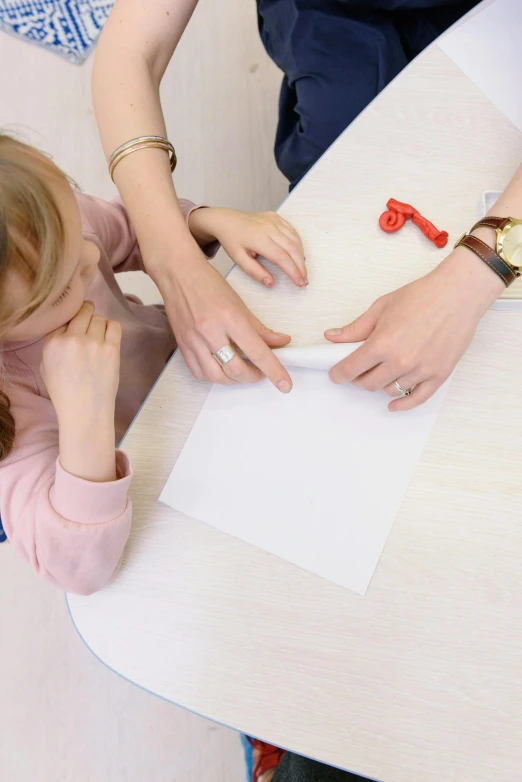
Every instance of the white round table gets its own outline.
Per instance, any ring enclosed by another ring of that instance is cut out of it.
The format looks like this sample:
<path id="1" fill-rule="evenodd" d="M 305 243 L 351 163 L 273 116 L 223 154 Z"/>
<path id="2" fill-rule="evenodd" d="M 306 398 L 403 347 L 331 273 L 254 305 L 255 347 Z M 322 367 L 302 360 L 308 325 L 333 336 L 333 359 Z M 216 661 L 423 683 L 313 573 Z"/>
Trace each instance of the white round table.
<path id="1" fill-rule="evenodd" d="M 133 530 L 120 575 L 110 587 L 90 598 L 68 597 L 72 618 L 83 640 L 105 665 L 138 685 L 185 708 L 269 742 L 383 782 L 510 782 L 522 776 L 522 409 L 522 313 L 490 312 L 455 374 L 444 405 L 412 481 L 366 597 L 360 597 L 165 507 L 156 501 L 210 388 L 191 378 L 180 354 L 174 356 L 133 425 L 123 446 L 133 460 Z M 454 240 L 478 217 L 483 190 L 502 189 L 522 158 L 522 136 L 435 44 L 406 69 L 346 131 L 280 208 L 303 236 L 310 273 L 311 286 L 302 292 L 280 278 L 274 291 L 266 291 L 234 269 L 229 281 L 266 324 L 293 335 L 295 345 L 317 340 L 323 329 L 350 321 L 381 294 L 422 275 L 445 257 L 412 227 L 392 236 L 382 233 L 376 223 L 389 197 L 411 202 Z"/>

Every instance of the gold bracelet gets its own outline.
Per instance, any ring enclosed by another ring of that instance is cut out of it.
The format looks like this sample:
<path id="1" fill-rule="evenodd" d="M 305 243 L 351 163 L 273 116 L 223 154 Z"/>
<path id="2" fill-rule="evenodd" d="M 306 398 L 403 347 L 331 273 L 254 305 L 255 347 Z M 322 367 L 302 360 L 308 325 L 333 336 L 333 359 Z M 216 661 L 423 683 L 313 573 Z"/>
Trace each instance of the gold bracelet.
<path id="1" fill-rule="evenodd" d="M 166 138 L 158 136 L 144 136 L 135 138 L 125 143 L 116 149 L 109 158 L 108 164 L 110 177 L 114 182 L 114 171 L 119 162 L 128 155 L 145 148 L 158 148 L 166 150 L 169 154 L 171 173 L 176 168 L 177 160 L 175 150 L 173 146 Z"/>

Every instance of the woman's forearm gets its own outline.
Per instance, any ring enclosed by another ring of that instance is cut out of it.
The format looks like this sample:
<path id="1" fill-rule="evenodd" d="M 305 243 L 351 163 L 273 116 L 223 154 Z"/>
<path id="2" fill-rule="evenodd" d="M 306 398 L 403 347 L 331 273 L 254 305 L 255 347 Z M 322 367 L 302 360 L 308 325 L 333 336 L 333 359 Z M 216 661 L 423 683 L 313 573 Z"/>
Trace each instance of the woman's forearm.
<path id="1" fill-rule="evenodd" d="M 522 219 L 522 164 L 517 170 L 510 181 L 502 194 L 494 205 L 487 214 L 503 217 L 510 217 Z"/>
<path id="2" fill-rule="evenodd" d="M 489 216 L 506 217 L 512 217 L 516 219 L 522 219 L 522 164 L 517 170 L 505 189 L 488 213 Z M 477 236 L 487 243 L 490 247 L 495 248 L 496 237 L 494 229 L 482 226 L 472 232 Z"/>
<path id="3" fill-rule="evenodd" d="M 140 0 L 117 0 L 98 44 L 93 74 L 93 100 L 102 143 L 107 158 L 120 145 L 133 138 L 144 135 L 167 136 L 159 95 L 159 85 L 167 65 L 198 0 L 157 0 L 152 4 L 145 4 Z M 158 149 L 143 149 L 124 158 L 115 169 L 114 178 L 136 231 L 147 270 L 155 277 L 160 277 L 168 257 L 170 269 L 189 255 L 200 252 L 191 236 L 178 204 L 167 153 Z"/>

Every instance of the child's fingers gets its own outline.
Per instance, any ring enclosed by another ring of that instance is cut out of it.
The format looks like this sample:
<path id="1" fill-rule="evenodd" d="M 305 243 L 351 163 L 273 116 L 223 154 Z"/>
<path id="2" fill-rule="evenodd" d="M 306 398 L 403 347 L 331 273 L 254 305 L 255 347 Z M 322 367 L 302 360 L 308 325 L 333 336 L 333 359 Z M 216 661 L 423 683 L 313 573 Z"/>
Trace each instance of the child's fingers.
<path id="1" fill-rule="evenodd" d="M 301 238 L 299 234 L 293 227 L 290 223 L 282 218 L 280 218 L 281 222 L 281 229 L 300 247 L 304 254 L 304 250 Z"/>
<path id="2" fill-rule="evenodd" d="M 300 238 L 298 234 L 288 222 L 280 218 L 279 217 L 275 224 L 278 228 L 284 232 L 295 242 L 300 242 Z"/>
<path id="3" fill-rule="evenodd" d="M 272 275 L 263 267 L 261 263 L 254 258 L 245 250 L 241 249 L 234 257 L 235 262 L 250 276 L 270 289 L 274 284 L 274 280 Z"/>
<path id="4" fill-rule="evenodd" d="M 71 320 L 68 324 L 66 330 L 68 335 L 84 335 L 89 327 L 91 319 L 94 313 L 95 307 L 94 303 L 90 301 L 85 301 L 79 311 Z"/>
<path id="5" fill-rule="evenodd" d="M 106 322 L 105 337 L 105 341 L 115 345 L 115 346 L 119 348 L 121 344 L 122 333 L 122 329 L 121 325 L 118 321 L 110 320 Z"/>
<path id="6" fill-rule="evenodd" d="M 300 252 L 305 260 L 304 251 L 303 245 L 299 235 L 289 229 L 283 224 L 277 227 L 292 243 Z"/>
<path id="7" fill-rule="evenodd" d="M 300 247 L 303 251 L 304 255 L 304 250 L 302 242 L 300 235 L 292 225 L 287 221 L 280 217 L 281 223 L 285 230 Z"/>
<path id="8" fill-rule="evenodd" d="M 106 319 L 102 316 L 98 314 L 93 314 L 89 325 L 86 334 L 92 339 L 100 343 L 104 341 L 106 335 L 107 323 Z"/>
<path id="9" fill-rule="evenodd" d="M 279 218 L 282 224 L 293 233 L 296 237 L 300 239 L 299 235 L 297 231 L 291 223 L 285 219 L 280 215 L 278 215 Z"/>
<path id="10" fill-rule="evenodd" d="M 284 247 L 282 247 L 280 239 L 281 235 L 280 233 L 277 243 L 272 237 L 268 237 L 264 247 L 260 247 L 261 253 L 266 259 L 275 264 L 284 271 L 287 275 L 297 286 L 302 287 L 307 284 L 307 280 L 306 271 L 304 274 Z"/>
<path id="11" fill-rule="evenodd" d="M 293 261 L 300 272 L 303 279 L 307 282 L 307 273 L 305 260 L 302 246 L 299 246 L 294 239 L 288 237 L 281 227 L 279 231 L 271 236 L 272 240 L 286 251 Z"/>
<path id="12" fill-rule="evenodd" d="M 44 341 L 44 345 L 46 345 L 55 338 L 62 335 L 63 334 L 67 331 L 67 324 L 51 332 L 46 336 Z"/>

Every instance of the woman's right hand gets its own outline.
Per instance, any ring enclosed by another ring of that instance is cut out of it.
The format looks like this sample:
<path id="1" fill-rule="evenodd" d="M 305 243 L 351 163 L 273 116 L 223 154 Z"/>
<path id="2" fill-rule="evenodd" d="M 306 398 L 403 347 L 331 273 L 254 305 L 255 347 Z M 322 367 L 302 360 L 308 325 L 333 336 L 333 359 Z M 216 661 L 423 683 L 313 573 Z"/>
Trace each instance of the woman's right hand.
<path id="1" fill-rule="evenodd" d="M 45 341 L 40 371 L 58 418 L 59 429 L 60 463 L 66 471 L 83 479 L 93 481 L 110 481 L 115 479 L 115 439 L 114 420 L 115 402 L 119 381 L 121 326 L 118 322 L 107 320 L 99 314 L 94 314 L 94 304 L 87 300 L 69 323 L 50 334 Z"/>
<path id="2" fill-rule="evenodd" d="M 236 382 L 253 383 L 265 376 L 282 392 L 287 393 L 292 389 L 292 382 L 288 373 L 270 349 L 287 345 L 291 337 L 271 331 L 254 316 L 227 282 L 201 255 L 201 259 L 194 257 L 191 262 L 178 266 L 175 273 L 166 263 L 162 265 L 163 273 L 154 277 L 164 299 L 168 318 L 188 367 L 196 378 L 222 384 L 232 384 Z M 246 362 L 238 355 L 222 368 L 213 355 L 221 348 L 233 342 L 247 357 L 251 363 Z"/>

